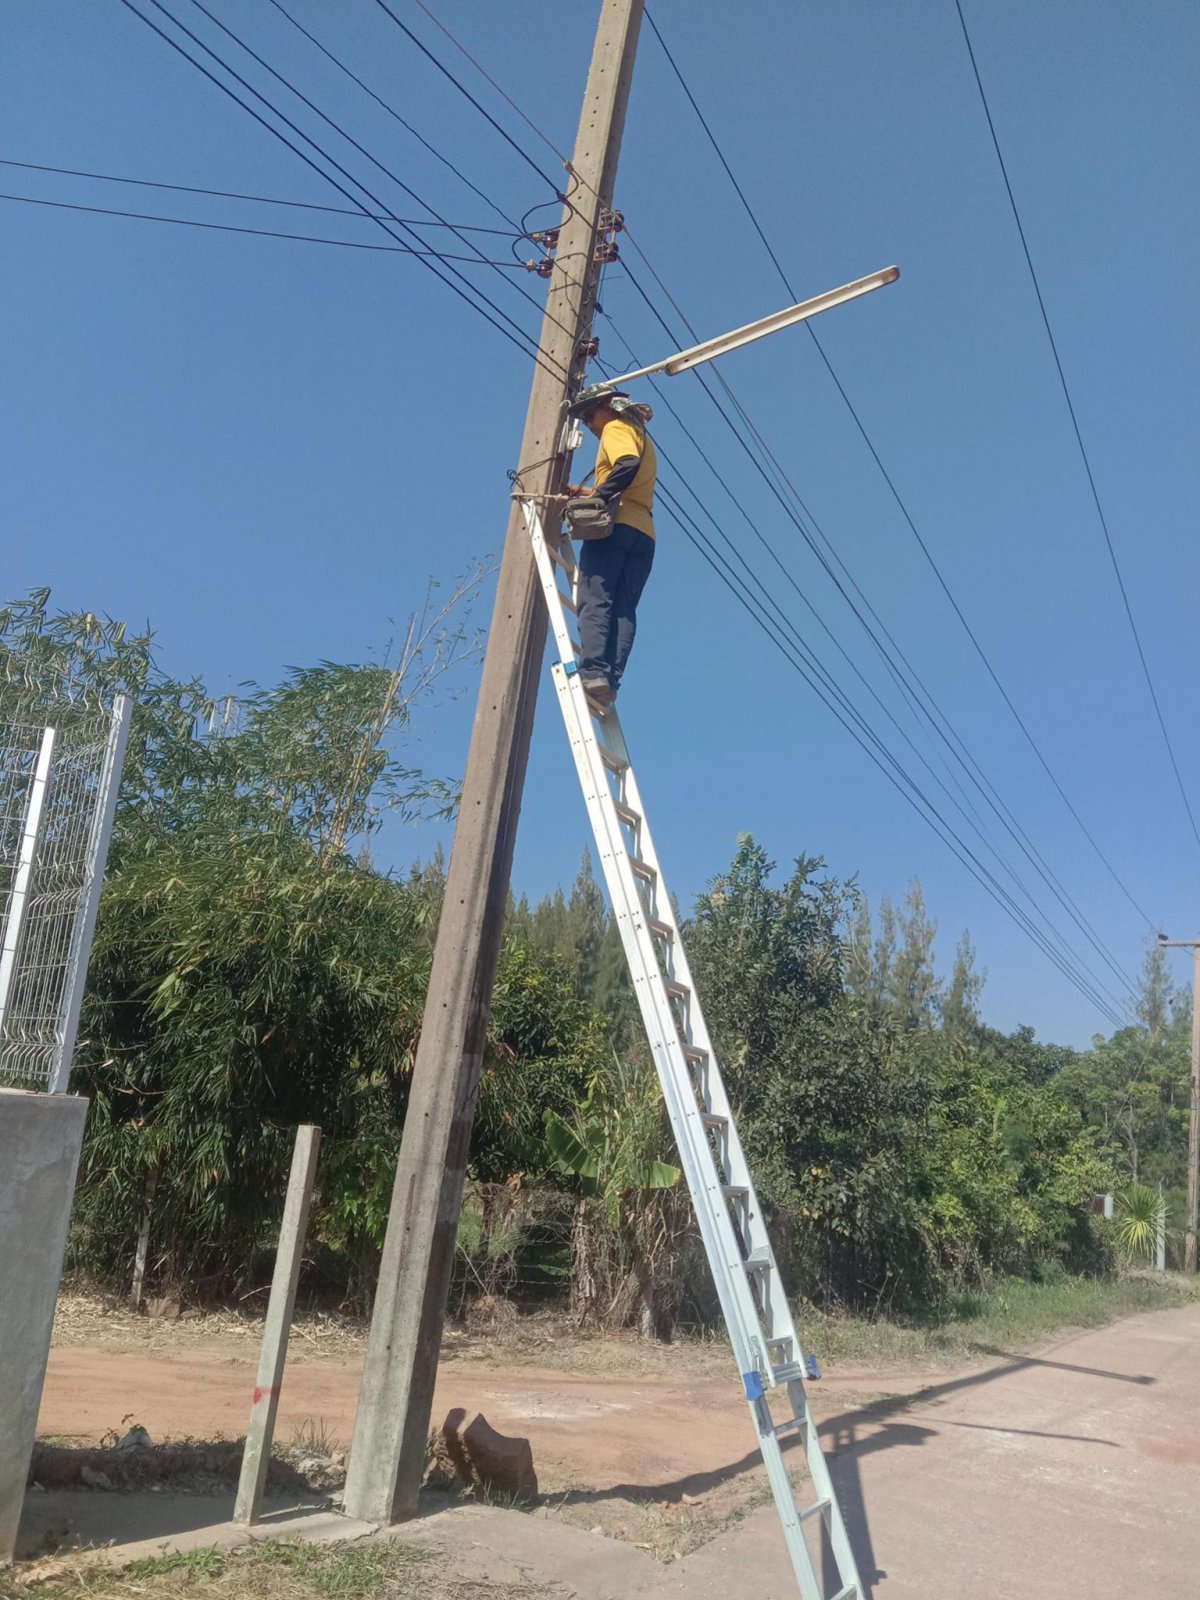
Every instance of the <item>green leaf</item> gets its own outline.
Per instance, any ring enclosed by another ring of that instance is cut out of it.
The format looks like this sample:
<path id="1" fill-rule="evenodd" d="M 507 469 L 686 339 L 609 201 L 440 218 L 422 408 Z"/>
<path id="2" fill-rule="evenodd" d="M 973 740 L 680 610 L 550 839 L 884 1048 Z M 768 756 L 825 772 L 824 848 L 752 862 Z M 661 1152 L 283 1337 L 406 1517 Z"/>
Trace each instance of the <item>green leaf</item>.
<path id="1" fill-rule="evenodd" d="M 599 1175 L 600 1163 L 598 1155 L 588 1149 L 574 1131 L 559 1114 L 548 1108 L 544 1113 L 547 1144 L 556 1163 L 561 1170 L 595 1184 Z"/>

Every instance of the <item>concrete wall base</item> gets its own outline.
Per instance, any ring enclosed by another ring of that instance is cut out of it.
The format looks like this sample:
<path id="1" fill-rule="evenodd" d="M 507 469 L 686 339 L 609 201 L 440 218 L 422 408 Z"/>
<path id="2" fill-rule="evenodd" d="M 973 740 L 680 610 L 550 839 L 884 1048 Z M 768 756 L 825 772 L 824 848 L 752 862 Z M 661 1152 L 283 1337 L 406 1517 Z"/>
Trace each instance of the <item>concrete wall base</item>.
<path id="1" fill-rule="evenodd" d="M 12 1560 L 35 1434 L 88 1104 L 83 1098 L 0 1089 L 0 1565 Z"/>

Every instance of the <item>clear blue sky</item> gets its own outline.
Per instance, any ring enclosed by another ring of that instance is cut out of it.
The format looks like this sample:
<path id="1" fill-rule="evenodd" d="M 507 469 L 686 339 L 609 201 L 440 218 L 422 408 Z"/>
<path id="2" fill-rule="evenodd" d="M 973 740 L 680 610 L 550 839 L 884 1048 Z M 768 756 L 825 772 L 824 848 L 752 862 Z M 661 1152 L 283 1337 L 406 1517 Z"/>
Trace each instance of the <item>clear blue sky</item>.
<path id="1" fill-rule="evenodd" d="M 155 625 L 165 666 L 224 689 L 320 658 L 359 659 L 383 645 L 425 587 L 499 545 L 528 387 L 529 363 L 412 259 L 3 204 L 4 367 L 0 509 L 5 593 L 49 583 L 58 603 Z M 1179 937 L 1197 931 L 1200 863 L 1149 707 L 951 3 L 761 0 L 734 13 L 714 0 L 656 0 L 653 11 L 799 292 L 809 294 L 897 261 L 901 284 L 822 319 L 821 338 L 928 545 L 1071 799 L 1154 922 Z M 968 0 L 967 18 L 1148 657 L 1190 791 L 1200 803 L 1193 667 L 1197 585 L 1195 190 L 1200 19 L 1188 0 L 1013 0 L 1001 7 Z M 946 966 L 965 927 L 988 971 L 987 1020 L 1080 1044 L 1105 1023 L 956 862 L 782 660 L 678 531 L 665 522 L 622 709 L 670 879 L 685 905 L 750 829 L 779 861 L 816 852 L 877 900 L 921 878 Z M 722 368 L 847 564 L 998 790 L 1125 968 L 1137 970 L 1148 932 L 1090 851 L 984 673 L 802 329 L 730 358 Z M 341 198 L 114 0 L 7 0 L 0 82 L 0 155 L 11 159 L 339 205 Z M 782 304 L 782 289 L 648 29 L 637 64 L 617 198 L 639 241 L 696 327 L 714 333 Z M 288 0 L 288 7 L 504 209 L 516 217 L 551 192 L 369 0 Z M 598 5 L 591 0 L 441 1 L 434 7 L 561 148 L 570 148 Z M 209 0 L 212 9 L 446 216 L 487 225 L 497 217 L 261 0 Z M 846 649 L 907 726 L 910 721 L 869 644 L 692 378 L 676 379 L 670 398 Z M 516 886 L 535 895 L 572 878 L 587 828 L 552 698 L 543 697 L 516 865 Z M 383 241 L 369 223 L 0 169 L 4 192 Z M 392 4 L 553 177 L 553 159 L 408 0 Z M 670 417 L 656 433 L 757 568 L 774 570 Z M 474 694 L 427 716 L 417 759 L 438 773 L 461 771 Z M 665 352 L 665 339 L 618 268 L 602 299 L 643 358 Z M 423 214 L 391 182 L 292 101 L 290 113 L 404 216 Z M 775 571 L 768 581 L 859 702 L 866 696 Z M 265 91 L 269 81 L 186 0 L 170 7 Z M 388 832 L 385 850 L 397 867 L 432 849 L 438 829 Z M 483 268 L 470 276 L 529 329 L 536 313 Z M 604 355 L 620 365 L 620 347 L 603 324 Z"/>

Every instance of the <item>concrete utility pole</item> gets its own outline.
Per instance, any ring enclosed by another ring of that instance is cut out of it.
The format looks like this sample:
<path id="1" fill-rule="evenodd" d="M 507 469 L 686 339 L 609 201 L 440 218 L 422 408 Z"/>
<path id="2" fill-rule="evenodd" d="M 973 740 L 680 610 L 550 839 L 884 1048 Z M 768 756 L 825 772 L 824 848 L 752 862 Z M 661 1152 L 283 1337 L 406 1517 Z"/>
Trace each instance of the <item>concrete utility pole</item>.
<path id="1" fill-rule="evenodd" d="M 1200 941 L 1173 941 L 1159 935 L 1159 945 L 1165 948 L 1184 948 L 1192 950 L 1194 964 L 1191 1051 L 1189 1139 L 1186 1231 L 1184 1266 L 1186 1272 L 1195 1273 L 1197 1269 L 1197 1225 L 1200 1206 Z"/>
<path id="2" fill-rule="evenodd" d="M 364 1521 L 387 1522 L 416 1514 L 450 1274 L 547 626 L 540 587 L 523 515 L 515 501 L 511 510 L 384 1247 L 344 1497 L 345 1512 Z M 543 360 L 535 370 L 519 460 L 520 487 L 530 495 L 559 493 L 565 485 L 568 461 L 561 452 L 565 402 L 580 387 L 600 273 L 595 249 L 612 196 L 644 0 L 603 0 L 570 176 L 563 185 L 569 200 L 560 231 L 540 341 Z"/>

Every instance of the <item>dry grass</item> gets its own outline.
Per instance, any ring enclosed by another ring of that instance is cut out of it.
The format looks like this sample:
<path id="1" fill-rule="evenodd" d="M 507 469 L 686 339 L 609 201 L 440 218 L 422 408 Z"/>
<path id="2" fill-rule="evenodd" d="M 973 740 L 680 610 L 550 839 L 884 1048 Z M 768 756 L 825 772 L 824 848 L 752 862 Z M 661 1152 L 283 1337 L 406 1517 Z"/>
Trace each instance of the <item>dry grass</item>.
<path id="1" fill-rule="evenodd" d="M 613 1538 L 647 1551 L 664 1564 L 683 1558 L 729 1530 L 773 1500 L 770 1484 L 760 1463 L 754 1462 L 747 1470 L 733 1470 L 716 1482 L 670 1499 L 656 1498 L 651 1492 L 643 1495 L 608 1493 L 602 1497 L 576 1492 L 546 1496 L 540 1515 Z M 805 1505 L 813 1498 L 806 1467 L 799 1460 L 788 1466 L 798 1504 Z"/>
<path id="2" fill-rule="evenodd" d="M 249 1304 L 245 1312 L 184 1310 L 179 1320 L 171 1321 L 134 1312 L 125 1302 L 85 1287 L 64 1285 L 56 1310 L 53 1337 L 54 1345 L 102 1347 L 117 1353 L 162 1353 L 220 1345 L 224 1354 L 243 1343 L 248 1359 L 255 1360 L 262 1335 L 264 1305 Z M 360 1354 L 367 1330 L 365 1321 L 320 1312 L 308 1315 L 298 1314 L 291 1333 L 291 1354 L 298 1359 L 343 1358 Z"/>
<path id="3" fill-rule="evenodd" d="M 137 1561 L 121 1569 L 79 1563 L 44 1578 L 0 1575 L 0 1600 L 476 1600 L 550 1600 L 555 1591 L 532 1585 L 454 1579 L 434 1554 L 389 1541 L 312 1546 L 296 1542 L 269 1541 L 227 1554 L 212 1548 L 184 1553 L 170 1553 Z"/>
<path id="4" fill-rule="evenodd" d="M 689 1376 L 726 1375 L 729 1364 L 729 1346 L 722 1333 L 698 1338 L 684 1337 L 671 1347 L 648 1344 L 634 1332 L 588 1335 L 562 1316 L 549 1313 L 524 1316 L 478 1332 L 456 1324 L 445 1329 L 441 1359 L 484 1366 L 527 1367 L 586 1375 L 604 1372 L 663 1374 L 686 1372 Z M 140 1315 L 118 1300 L 76 1285 L 63 1288 L 56 1313 L 53 1340 L 55 1346 L 102 1348 L 116 1353 L 169 1354 L 207 1349 L 228 1357 L 244 1347 L 247 1360 L 256 1360 L 263 1324 L 259 1312 L 203 1311 L 185 1310 L 177 1322 Z M 291 1333 L 289 1361 L 360 1360 L 367 1333 L 366 1321 L 334 1314 L 298 1312 Z"/>
<path id="5" fill-rule="evenodd" d="M 1113 1280 L 1063 1278 L 1043 1285 L 1008 1278 L 978 1293 L 964 1293 L 922 1324 L 824 1313 L 803 1305 L 796 1312 L 803 1344 L 843 1370 L 885 1373 L 939 1370 L 972 1359 L 982 1348 L 1018 1352 L 1073 1327 L 1097 1327 L 1123 1316 L 1187 1303 L 1194 1288 L 1176 1275 L 1136 1274 Z M 548 1312 L 498 1322 L 484 1330 L 455 1325 L 445 1329 L 442 1361 L 491 1367 L 526 1367 L 586 1376 L 606 1373 L 697 1378 L 727 1376 L 731 1357 L 724 1330 L 682 1335 L 669 1347 L 645 1342 L 635 1332 L 588 1334 L 560 1315 Z M 184 1311 L 181 1320 L 170 1322 L 134 1313 L 123 1303 L 88 1290 L 69 1288 L 60 1295 L 53 1334 L 56 1346 L 80 1345 L 153 1355 L 208 1349 L 227 1357 L 242 1345 L 248 1361 L 255 1360 L 263 1326 L 259 1311 Z M 298 1362 L 360 1359 L 368 1324 L 337 1313 L 299 1313 L 292 1329 L 289 1361 Z"/>

